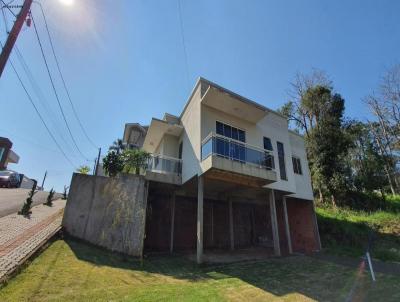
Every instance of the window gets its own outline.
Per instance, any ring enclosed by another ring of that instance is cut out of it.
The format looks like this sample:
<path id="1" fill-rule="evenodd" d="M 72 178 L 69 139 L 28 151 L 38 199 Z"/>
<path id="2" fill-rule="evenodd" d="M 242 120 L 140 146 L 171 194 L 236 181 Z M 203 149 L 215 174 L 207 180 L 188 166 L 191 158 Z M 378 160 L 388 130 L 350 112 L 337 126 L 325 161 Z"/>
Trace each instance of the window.
<path id="1" fill-rule="evenodd" d="M 263 138 L 264 148 L 266 150 L 273 151 L 273 149 L 272 144 L 270 138 L 266 137 Z"/>
<path id="2" fill-rule="evenodd" d="M 302 175 L 301 161 L 300 158 L 296 157 L 293 156 L 292 159 L 294 173 L 297 174 Z"/>
<path id="3" fill-rule="evenodd" d="M 183 147 L 183 143 L 182 141 L 179 145 L 178 158 L 181 159 L 182 159 L 182 151 Z"/>
<path id="4" fill-rule="evenodd" d="M 236 141 L 230 141 L 226 139 L 218 137 L 216 139 L 216 154 L 235 160 L 241 161 L 245 161 L 245 148 L 243 143 L 245 142 L 245 131 L 217 121 L 216 124 L 216 132 L 220 135 L 234 140 Z"/>
<path id="5" fill-rule="evenodd" d="M 242 130 L 235 127 L 233 127 L 217 121 L 216 124 L 216 133 L 223 136 L 245 143 L 245 131 Z"/>
<path id="6" fill-rule="evenodd" d="M 285 161 L 284 147 L 283 143 L 279 142 L 277 142 L 278 159 L 279 163 L 280 177 L 282 180 L 287 180 L 287 176 L 286 172 Z"/>
<path id="7" fill-rule="evenodd" d="M 0 148 L 0 161 L 2 161 L 3 155 L 4 154 L 5 148 Z"/>

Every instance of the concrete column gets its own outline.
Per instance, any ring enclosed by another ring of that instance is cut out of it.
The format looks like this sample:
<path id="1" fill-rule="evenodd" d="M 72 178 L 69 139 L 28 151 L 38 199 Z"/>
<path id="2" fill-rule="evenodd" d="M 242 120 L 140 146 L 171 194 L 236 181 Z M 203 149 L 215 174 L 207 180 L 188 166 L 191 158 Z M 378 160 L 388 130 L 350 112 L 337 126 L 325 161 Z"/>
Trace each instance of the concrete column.
<path id="1" fill-rule="evenodd" d="M 214 202 L 212 202 L 211 205 L 211 243 L 213 247 L 214 245 Z"/>
<path id="2" fill-rule="evenodd" d="M 198 264 L 202 263 L 203 249 L 203 207 L 204 185 L 204 181 L 203 176 L 199 176 L 198 179 L 198 196 L 197 217 L 197 262 Z"/>
<path id="3" fill-rule="evenodd" d="M 285 225 L 286 234 L 288 246 L 289 254 L 291 254 L 293 253 L 291 240 L 290 229 L 288 218 L 287 208 L 286 197 L 285 195 L 283 198 L 283 207 L 284 211 Z"/>
<path id="4" fill-rule="evenodd" d="M 319 232 L 318 223 L 315 210 L 315 204 L 313 200 L 312 203 L 313 218 L 314 224 L 314 233 L 316 237 L 317 241 L 317 244 L 320 252 L 322 250 L 322 246 L 321 244 Z"/>
<path id="5" fill-rule="evenodd" d="M 280 248 L 280 244 L 278 227 L 276 211 L 275 197 L 274 190 L 270 190 L 270 196 L 269 200 L 270 208 L 271 219 L 272 231 L 274 246 L 274 252 L 276 256 L 280 256 L 281 255 Z"/>
<path id="6" fill-rule="evenodd" d="M 229 203 L 229 218 L 230 236 L 230 249 L 233 250 L 234 250 L 234 234 L 233 217 L 233 209 L 232 200 L 229 199 L 228 201 Z"/>
<path id="7" fill-rule="evenodd" d="M 174 239 L 174 230 L 175 212 L 175 201 L 176 197 L 175 194 L 175 190 L 172 194 L 171 199 L 171 224 L 170 241 L 170 253 L 174 252 L 173 251 Z"/>

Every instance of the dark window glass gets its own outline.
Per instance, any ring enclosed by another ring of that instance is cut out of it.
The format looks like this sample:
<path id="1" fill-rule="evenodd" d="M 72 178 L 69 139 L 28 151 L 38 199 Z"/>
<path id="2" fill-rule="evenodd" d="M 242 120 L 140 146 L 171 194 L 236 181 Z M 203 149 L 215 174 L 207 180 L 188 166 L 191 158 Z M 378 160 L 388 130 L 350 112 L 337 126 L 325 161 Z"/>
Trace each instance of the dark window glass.
<path id="1" fill-rule="evenodd" d="M 280 177 L 282 180 L 287 180 L 287 177 L 285 164 L 284 147 L 283 143 L 279 142 L 277 142 L 278 159 L 279 163 Z"/>
<path id="2" fill-rule="evenodd" d="M 182 141 L 179 145 L 178 158 L 181 159 L 182 159 L 182 151 L 183 147 L 183 143 Z"/>
<path id="3" fill-rule="evenodd" d="M 232 128 L 232 139 L 236 140 L 240 140 L 238 138 L 238 129 L 233 127 Z"/>
<path id="4" fill-rule="evenodd" d="M 292 161 L 293 165 L 294 173 L 299 174 L 301 175 L 302 173 L 301 162 L 300 158 L 292 157 Z"/>
<path id="5" fill-rule="evenodd" d="M 273 151 L 272 143 L 271 142 L 270 138 L 264 137 L 264 149 L 268 150 Z"/>
<path id="6" fill-rule="evenodd" d="M 223 124 L 217 121 L 216 124 L 216 133 L 220 135 L 224 135 L 223 128 Z"/>
<path id="7" fill-rule="evenodd" d="M 245 135 L 245 131 L 238 129 L 238 140 L 244 143 L 245 143 L 246 139 Z"/>
<path id="8" fill-rule="evenodd" d="M 232 127 L 228 125 L 224 125 L 224 136 L 229 137 L 227 138 L 232 138 Z"/>

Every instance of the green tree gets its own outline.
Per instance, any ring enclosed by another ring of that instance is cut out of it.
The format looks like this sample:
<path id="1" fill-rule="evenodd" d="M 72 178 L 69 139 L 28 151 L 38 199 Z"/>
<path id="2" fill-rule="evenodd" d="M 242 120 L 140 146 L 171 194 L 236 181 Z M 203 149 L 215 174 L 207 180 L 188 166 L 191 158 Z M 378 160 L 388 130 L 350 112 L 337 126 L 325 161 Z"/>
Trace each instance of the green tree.
<path id="1" fill-rule="evenodd" d="M 149 153 L 143 150 L 135 149 L 126 149 L 122 154 L 122 155 L 124 162 L 124 168 L 125 172 L 129 173 L 133 172 L 138 175 L 140 174 L 140 170 L 146 168 L 150 155 Z"/>
<path id="2" fill-rule="evenodd" d="M 379 149 L 376 144 L 368 125 L 359 121 L 350 121 L 346 129 L 346 133 L 351 141 L 351 144 L 346 161 L 347 167 L 348 165 L 349 178 L 355 190 L 359 192 L 372 192 L 377 189 L 383 193 L 383 189 L 388 185 L 388 182 L 384 170 L 384 166 L 386 161 L 384 157 L 379 153 Z"/>
<path id="3" fill-rule="evenodd" d="M 89 166 L 85 165 L 83 165 L 81 166 L 75 171 L 81 174 L 88 174 L 90 171 L 91 170 Z"/>
<path id="4" fill-rule="evenodd" d="M 105 171 L 110 177 L 114 177 L 119 173 L 123 171 L 124 166 L 124 162 L 122 156 L 114 151 L 109 151 L 107 155 L 103 159 L 103 167 Z"/>
<path id="5" fill-rule="evenodd" d="M 54 192 L 53 188 L 49 191 L 49 195 L 48 195 L 45 203 L 43 204 L 50 207 L 52 206 L 53 198 L 54 200 L 55 190 Z"/>
<path id="6" fill-rule="evenodd" d="M 296 80 L 292 85 L 291 101 L 285 104 L 279 111 L 288 118 L 289 123 L 294 123 L 295 129 L 304 134 L 306 146 L 307 155 L 310 167 L 313 187 L 319 194 L 321 203 L 324 200 L 324 195 L 330 195 L 333 204 L 336 204 L 336 200 L 340 193 L 346 190 L 346 167 L 344 163 L 344 159 L 347 154 L 350 143 L 344 132 L 343 125 L 344 99 L 338 94 L 332 93 L 332 86 L 331 82 L 323 72 L 314 70 L 310 75 L 297 75 Z"/>
<path id="7" fill-rule="evenodd" d="M 114 151 L 118 154 L 122 154 L 121 153 L 126 147 L 126 145 L 124 144 L 122 139 L 118 139 L 113 142 L 113 144 L 109 147 L 109 151 Z"/>
<path id="8" fill-rule="evenodd" d="M 33 184 L 31 190 L 28 194 L 28 197 L 23 205 L 23 206 L 19 212 L 17 213 L 20 215 L 29 216 L 30 212 L 31 214 L 31 209 L 33 200 L 33 196 L 37 193 L 36 189 L 37 185 L 37 181 L 33 180 L 34 183 Z"/>

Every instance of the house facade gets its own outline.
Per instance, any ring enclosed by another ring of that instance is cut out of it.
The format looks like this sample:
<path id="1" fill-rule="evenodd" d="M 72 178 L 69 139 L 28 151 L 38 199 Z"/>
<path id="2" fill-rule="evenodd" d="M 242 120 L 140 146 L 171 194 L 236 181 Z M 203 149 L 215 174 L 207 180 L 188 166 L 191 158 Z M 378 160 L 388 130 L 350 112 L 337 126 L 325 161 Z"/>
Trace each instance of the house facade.
<path id="1" fill-rule="evenodd" d="M 9 139 L 4 137 L 0 137 L 0 170 L 6 170 L 9 163 L 13 163 L 15 164 L 19 162 L 19 156 L 12 150 L 12 146 L 13 144 Z"/>
<path id="2" fill-rule="evenodd" d="M 172 251 L 196 250 L 197 262 L 201 263 L 208 250 L 231 250 L 253 247 L 262 249 L 277 256 L 299 252 L 304 253 L 317 251 L 321 248 L 313 201 L 313 193 L 303 137 L 288 129 L 288 123 L 285 117 L 278 113 L 207 80 L 200 77 L 181 114 L 177 116 L 166 113 L 162 119 L 153 118 L 149 126 L 143 127 L 137 124 L 126 124 L 123 140 L 130 145 L 129 139 L 152 155 L 145 176 L 149 183 L 144 249 L 150 251 Z"/>

